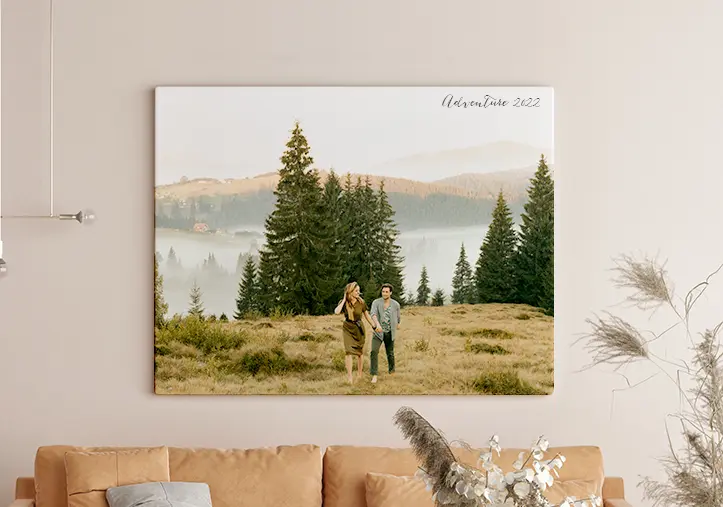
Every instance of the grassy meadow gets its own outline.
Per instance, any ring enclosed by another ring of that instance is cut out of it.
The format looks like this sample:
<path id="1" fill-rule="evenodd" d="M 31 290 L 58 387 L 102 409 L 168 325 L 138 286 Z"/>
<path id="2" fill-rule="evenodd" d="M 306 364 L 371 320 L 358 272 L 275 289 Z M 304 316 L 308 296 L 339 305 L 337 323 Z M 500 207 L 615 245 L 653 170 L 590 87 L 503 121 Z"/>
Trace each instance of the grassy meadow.
<path id="1" fill-rule="evenodd" d="M 341 331 L 342 317 L 337 315 L 315 317 L 299 316 L 295 317 L 277 316 L 228 322 L 202 321 L 192 317 L 172 320 L 156 331 L 155 348 L 155 379 L 157 394 L 263 394 L 458 395 L 532 395 L 551 394 L 554 386 L 554 357 L 553 318 L 530 306 L 509 304 L 481 304 L 432 307 L 405 307 L 402 311 L 402 323 L 395 342 L 396 374 L 389 376 L 384 348 L 379 351 L 379 383 L 371 385 L 369 371 L 372 334 L 367 322 L 363 377 L 357 380 L 355 367 L 353 385 L 347 384 Z"/>

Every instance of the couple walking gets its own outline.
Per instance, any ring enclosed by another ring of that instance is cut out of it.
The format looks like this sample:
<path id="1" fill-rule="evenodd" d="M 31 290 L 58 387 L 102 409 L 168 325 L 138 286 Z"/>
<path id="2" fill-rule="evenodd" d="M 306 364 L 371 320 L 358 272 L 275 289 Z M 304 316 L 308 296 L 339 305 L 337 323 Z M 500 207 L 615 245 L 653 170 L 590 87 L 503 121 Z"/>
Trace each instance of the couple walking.
<path id="1" fill-rule="evenodd" d="M 372 346 L 370 355 L 372 383 L 376 383 L 378 374 L 378 355 L 382 344 L 384 345 L 388 362 L 389 373 L 393 374 L 395 370 L 394 345 L 395 336 L 401 322 L 401 314 L 399 302 L 391 298 L 393 288 L 391 284 L 383 284 L 381 290 L 381 297 L 373 300 L 370 311 L 361 296 L 359 286 L 355 281 L 346 286 L 344 298 L 340 301 L 335 310 L 335 314 L 344 313 L 343 336 L 345 351 L 345 362 L 349 384 L 353 382 L 353 357 L 357 358 L 358 379 L 361 379 L 363 366 L 363 351 L 365 343 L 365 330 L 362 318 L 367 319 L 373 330 Z"/>

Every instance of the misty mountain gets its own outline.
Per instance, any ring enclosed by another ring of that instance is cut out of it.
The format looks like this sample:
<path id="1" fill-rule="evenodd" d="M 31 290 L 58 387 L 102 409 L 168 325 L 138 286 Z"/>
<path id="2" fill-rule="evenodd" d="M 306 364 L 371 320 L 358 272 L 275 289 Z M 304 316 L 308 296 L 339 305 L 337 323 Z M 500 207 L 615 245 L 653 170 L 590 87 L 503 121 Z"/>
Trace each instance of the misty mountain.
<path id="1" fill-rule="evenodd" d="M 435 181 L 435 184 L 444 184 L 445 180 L 438 180 L 440 175 L 460 175 L 471 174 L 483 177 L 491 173 L 501 173 L 522 168 L 536 167 L 542 153 L 549 159 L 550 154 L 546 151 L 521 143 L 502 141 L 477 146 L 427 153 L 421 153 L 391 161 L 371 167 L 367 171 L 375 173 L 402 174 L 414 174 L 417 179 L 427 181 Z M 498 189 L 493 192 L 497 194 Z"/>
<path id="2" fill-rule="evenodd" d="M 389 200 L 396 212 L 396 221 L 402 230 L 430 227 L 448 227 L 485 224 L 489 223 L 497 194 L 503 189 L 514 216 L 519 215 L 525 200 L 529 179 L 533 176 L 541 153 L 533 147 L 513 142 L 498 142 L 475 147 L 415 155 L 374 167 L 376 174 L 354 173 L 348 174 L 354 184 L 359 178 L 363 182 L 368 178 L 373 188 L 378 189 L 383 181 Z M 227 179 L 200 178 L 156 187 L 156 227 L 190 229 L 199 221 L 212 230 L 231 230 L 245 226 L 263 227 L 265 218 L 274 210 L 275 200 L 273 192 L 279 180 L 278 172 L 268 172 L 249 178 Z M 428 175 L 455 175 L 433 181 L 420 181 L 403 178 L 378 176 L 379 172 L 390 174 L 416 174 L 421 179 Z M 322 185 L 331 173 L 327 170 L 319 170 Z M 348 173 L 340 173 L 339 177 L 343 185 Z"/>

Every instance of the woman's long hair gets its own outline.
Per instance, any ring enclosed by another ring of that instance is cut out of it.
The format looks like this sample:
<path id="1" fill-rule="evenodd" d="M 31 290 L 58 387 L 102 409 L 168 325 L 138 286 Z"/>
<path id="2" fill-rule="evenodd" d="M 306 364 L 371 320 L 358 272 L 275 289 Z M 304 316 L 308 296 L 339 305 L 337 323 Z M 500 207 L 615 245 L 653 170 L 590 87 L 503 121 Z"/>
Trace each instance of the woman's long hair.
<path id="1" fill-rule="evenodd" d="M 359 286 L 357 282 L 352 282 L 346 285 L 344 296 L 346 313 L 349 320 L 354 320 L 353 315 L 353 306 L 351 302 L 351 295 L 354 290 Z M 359 297 L 357 299 L 363 303 L 363 298 Z"/>

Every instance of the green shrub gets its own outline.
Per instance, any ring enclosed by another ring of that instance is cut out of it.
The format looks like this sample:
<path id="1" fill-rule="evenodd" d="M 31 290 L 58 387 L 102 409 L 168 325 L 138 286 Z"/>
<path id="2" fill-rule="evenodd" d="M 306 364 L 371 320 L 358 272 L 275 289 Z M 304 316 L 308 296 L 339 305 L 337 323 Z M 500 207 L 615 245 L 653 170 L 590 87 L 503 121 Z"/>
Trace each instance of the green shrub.
<path id="1" fill-rule="evenodd" d="M 287 320 L 293 318 L 293 314 L 290 310 L 286 310 L 276 307 L 270 312 L 269 316 L 271 320 Z"/>
<path id="2" fill-rule="evenodd" d="M 496 339 L 510 339 L 515 337 L 515 335 L 508 331 L 500 329 L 480 328 L 465 329 L 441 328 L 440 333 L 444 335 L 456 335 L 464 337 L 476 337 Z"/>
<path id="3" fill-rule="evenodd" d="M 345 350 L 342 349 L 338 349 L 333 352 L 332 357 L 332 368 L 337 371 L 344 372 L 346 371 L 345 359 L 346 355 Z"/>
<path id="4" fill-rule="evenodd" d="M 247 342 L 247 336 L 243 331 L 205 321 L 193 316 L 189 316 L 180 320 L 171 320 L 166 328 L 159 330 L 156 342 L 157 346 L 167 345 L 171 342 L 177 342 L 194 347 L 206 354 L 226 350 L 239 348 Z"/>
<path id="5" fill-rule="evenodd" d="M 426 352 L 429 348 L 429 340 L 420 339 L 416 339 L 414 343 L 413 348 L 414 351 L 419 352 Z"/>
<path id="6" fill-rule="evenodd" d="M 295 338 L 299 341 L 312 342 L 322 343 L 329 342 L 335 340 L 335 338 L 332 334 L 328 333 L 304 333 Z"/>
<path id="7" fill-rule="evenodd" d="M 264 318 L 264 314 L 261 311 L 257 310 L 251 310 L 244 313 L 241 320 L 245 320 L 254 321 Z"/>
<path id="8" fill-rule="evenodd" d="M 546 393 L 532 386 L 520 378 L 517 373 L 509 371 L 495 371 L 482 374 L 473 381 L 472 388 L 479 393 L 491 395 L 539 395 Z"/>
<path id="9" fill-rule="evenodd" d="M 155 355 L 160 356 L 170 355 L 172 351 L 171 352 L 171 348 L 168 344 L 164 343 L 156 343 L 155 348 Z"/>
<path id="10" fill-rule="evenodd" d="M 258 350 L 245 352 L 240 358 L 227 364 L 225 369 L 230 373 L 241 374 L 249 374 L 255 376 L 260 374 L 273 375 L 280 375 L 293 372 L 299 372 L 307 370 L 312 366 L 308 363 L 297 359 L 292 359 L 288 357 L 281 347 L 275 347 L 271 349 Z"/>
<path id="11" fill-rule="evenodd" d="M 465 351 L 478 354 L 479 353 L 484 353 L 496 355 L 506 355 L 511 353 L 508 350 L 497 344 L 492 345 L 485 343 L 477 343 L 473 342 L 468 338 L 465 344 Z"/>

